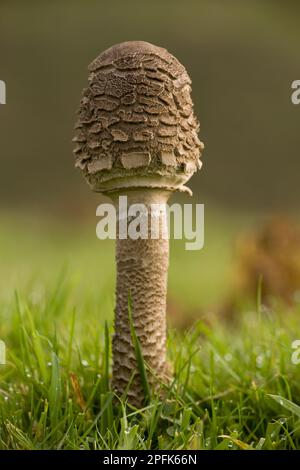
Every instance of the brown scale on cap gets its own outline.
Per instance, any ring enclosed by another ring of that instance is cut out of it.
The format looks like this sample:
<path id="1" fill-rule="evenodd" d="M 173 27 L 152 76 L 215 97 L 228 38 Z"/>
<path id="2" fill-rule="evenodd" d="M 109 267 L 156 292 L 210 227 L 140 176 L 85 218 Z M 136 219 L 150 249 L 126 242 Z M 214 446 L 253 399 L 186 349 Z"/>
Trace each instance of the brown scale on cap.
<path id="1" fill-rule="evenodd" d="M 193 105 L 190 94 L 191 90 L 191 81 L 185 69 L 178 60 L 164 49 L 145 42 L 136 41 L 119 44 L 110 48 L 98 56 L 89 67 L 89 86 L 84 89 L 79 111 L 75 141 L 76 166 L 80 168 L 94 191 L 105 192 L 126 187 L 155 187 L 169 189 L 182 189 L 183 185 L 201 165 L 199 155 L 204 146 L 197 136 L 199 124 L 193 112 Z"/>
<path id="2" fill-rule="evenodd" d="M 199 125 L 193 113 L 193 105 L 190 95 L 190 80 L 184 67 L 166 50 L 144 42 L 128 42 L 114 46 L 103 53 L 90 65 L 89 86 L 83 92 L 76 129 L 76 166 L 80 167 L 92 190 L 108 194 L 118 209 L 118 196 L 127 196 L 129 205 L 143 203 L 152 218 L 152 203 L 165 206 L 173 190 L 188 190 L 183 185 L 200 166 L 199 156 L 203 146 L 197 136 Z M 148 378 L 151 388 L 157 391 L 162 383 L 167 381 L 171 373 L 166 357 L 166 302 L 169 255 L 169 241 L 160 232 L 157 238 L 152 238 L 149 226 L 146 239 L 116 238 L 116 289 L 115 332 L 113 340 L 113 388 L 121 395 L 127 392 L 130 403 L 137 406 L 143 406 L 145 396 L 132 342 L 128 308 L 129 296 L 131 299 L 133 324 L 141 345 L 144 360 L 149 367 Z M 159 226 L 166 226 L 166 211 L 155 216 Z"/>

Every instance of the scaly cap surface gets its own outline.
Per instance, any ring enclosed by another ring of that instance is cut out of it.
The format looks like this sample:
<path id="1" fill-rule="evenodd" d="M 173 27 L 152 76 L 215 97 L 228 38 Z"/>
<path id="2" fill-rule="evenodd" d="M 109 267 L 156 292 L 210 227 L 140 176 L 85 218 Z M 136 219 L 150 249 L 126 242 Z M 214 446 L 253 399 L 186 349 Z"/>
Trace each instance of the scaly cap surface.
<path id="1" fill-rule="evenodd" d="M 201 165 L 199 158 L 204 147 L 197 135 L 199 124 L 194 114 L 191 96 L 191 81 L 183 65 L 165 49 L 140 41 L 117 44 L 102 53 L 89 65 L 89 86 L 83 90 L 76 127 L 75 147 L 76 166 L 80 168 L 92 189 L 99 192 L 106 192 L 126 188 L 149 187 L 171 189 L 182 189 L 184 184 Z"/>

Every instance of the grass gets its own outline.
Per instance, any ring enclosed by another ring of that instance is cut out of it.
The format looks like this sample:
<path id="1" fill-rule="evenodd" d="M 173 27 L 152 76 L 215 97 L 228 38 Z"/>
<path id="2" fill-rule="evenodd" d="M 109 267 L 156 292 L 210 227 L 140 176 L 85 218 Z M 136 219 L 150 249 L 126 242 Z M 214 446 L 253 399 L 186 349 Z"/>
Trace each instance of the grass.
<path id="1" fill-rule="evenodd" d="M 113 297 L 114 283 L 113 244 L 94 240 L 92 235 L 76 228 L 66 229 L 57 226 L 54 231 L 24 228 L 21 222 L 7 221 L 0 235 L 2 246 L 6 247 L 0 269 L 0 338 L 5 341 L 7 349 L 7 364 L 0 367 L 0 449 L 299 449 L 300 442 L 300 367 L 292 363 L 292 342 L 300 337 L 299 319 L 300 305 L 290 314 L 279 307 L 273 311 L 266 310 L 260 303 L 259 294 L 256 309 L 241 311 L 238 323 L 234 326 L 226 325 L 212 316 L 209 324 L 200 318 L 186 333 L 169 328 L 168 355 L 175 368 L 174 379 L 163 401 L 153 396 L 146 407 L 138 411 L 126 404 L 126 397 L 116 397 L 110 388 Z M 180 303 L 188 302 L 187 295 L 193 290 L 192 306 L 210 305 L 215 279 L 219 295 L 226 290 L 227 261 L 230 257 L 231 232 L 219 219 L 218 233 L 222 233 L 222 240 L 212 237 L 205 252 L 191 257 L 174 244 L 171 251 L 170 295 L 177 293 Z M 208 221 L 208 231 L 215 233 L 213 222 Z M 205 286 L 196 287 L 204 277 L 206 272 Z M 222 246 L 222 252 L 215 253 L 215 248 Z M 182 279 L 183 290 L 177 291 Z M 182 271 L 184 266 L 186 274 L 183 280 Z"/>

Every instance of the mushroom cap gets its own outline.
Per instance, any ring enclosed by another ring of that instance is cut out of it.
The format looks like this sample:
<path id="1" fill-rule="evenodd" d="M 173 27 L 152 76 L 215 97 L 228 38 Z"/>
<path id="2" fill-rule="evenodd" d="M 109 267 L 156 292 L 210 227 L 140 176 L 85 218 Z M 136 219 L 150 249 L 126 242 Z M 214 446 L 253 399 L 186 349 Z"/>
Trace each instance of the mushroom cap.
<path id="1" fill-rule="evenodd" d="M 132 41 L 115 45 L 100 54 L 89 66 L 89 85 L 84 89 L 79 108 L 75 139 L 76 147 L 74 151 L 76 159 L 76 167 L 80 168 L 92 189 L 99 192 L 115 191 L 125 188 L 151 187 L 172 190 L 184 188 L 184 184 L 201 165 L 199 158 L 204 147 L 197 135 L 199 124 L 193 112 L 193 105 L 190 94 L 191 90 L 191 81 L 183 65 L 165 49 L 140 41 Z"/>

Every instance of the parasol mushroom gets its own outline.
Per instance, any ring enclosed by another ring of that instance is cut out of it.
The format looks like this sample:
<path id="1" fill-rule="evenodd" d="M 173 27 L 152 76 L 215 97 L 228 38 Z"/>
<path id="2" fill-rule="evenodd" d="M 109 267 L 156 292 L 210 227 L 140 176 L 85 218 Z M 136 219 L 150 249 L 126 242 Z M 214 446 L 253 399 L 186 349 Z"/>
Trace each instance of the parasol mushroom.
<path id="1" fill-rule="evenodd" d="M 117 206 L 118 196 L 128 196 L 128 204 L 143 204 L 149 211 L 153 202 L 165 206 L 173 191 L 189 191 L 184 185 L 201 165 L 199 157 L 204 146 L 197 136 L 199 125 L 194 113 L 190 92 L 191 81 L 184 67 L 166 50 L 143 41 L 134 41 L 118 44 L 101 53 L 89 66 L 89 85 L 83 91 L 76 127 L 75 148 L 76 165 L 82 172 L 92 190 L 109 195 Z M 130 295 L 133 325 L 141 347 L 143 357 L 150 370 L 149 381 L 152 388 L 156 389 L 160 381 L 166 381 L 170 374 L 166 356 L 166 300 L 169 253 L 169 241 L 160 231 L 158 238 L 152 238 L 149 227 L 149 237 L 133 239 L 118 236 L 116 243 L 116 262 L 117 268 L 115 322 L 115 331 L 113 341 L 113 387 L 121 395 L 127 390 L 129 401 L 137 406 L 141 406 L 144 400 L 144 390 L 138 370 L 131 334 L 128 306 L 128 300 Z M 162 210 L 157 216 L 163 227 L 167 213 Z"/>

